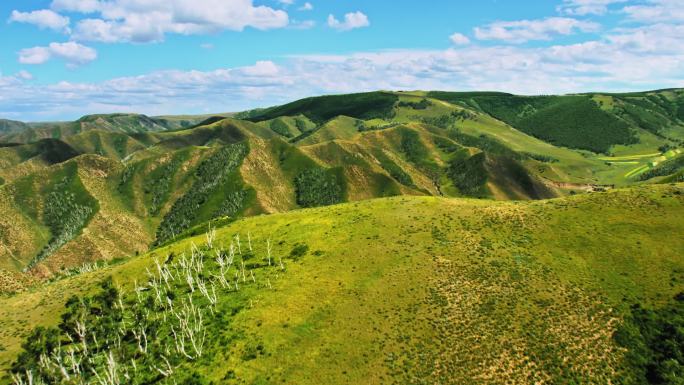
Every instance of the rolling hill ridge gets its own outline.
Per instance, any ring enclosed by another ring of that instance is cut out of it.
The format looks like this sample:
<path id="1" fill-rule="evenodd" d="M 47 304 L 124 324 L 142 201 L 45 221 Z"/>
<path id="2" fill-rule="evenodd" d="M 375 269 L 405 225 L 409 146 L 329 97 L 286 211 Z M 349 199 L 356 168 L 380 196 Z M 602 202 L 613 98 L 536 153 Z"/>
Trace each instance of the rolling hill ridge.
<path id="1" fill-rule="evenodd" d="M 59 135 L 27 143 L 9 143 L 0 147 L 0 205 L 6 214 L 0 221 L 0 267 L 8 276 L 27 273 L 44 278 L 91 261 L 110 260 L 144 251 L 196 232 L 197 227 L 211 220 L 222 220 L 381 197 L 426 195 L 504 200 L 537 200 L 622 186 L 682 181 L 682 153 L 680 149 L 684 128 L 679 114 L 683 93 L 676 89 L 624 95 L 598 94 L 528 97 L 500 93 L 378 92 L 310 98 L 276 107 L 223 116 L 149 118 L 143 115 L 92 115 L 62 126 L 80 129 L 58 129 Z M 73 212 L 69 226 L 57 225 L 52 218 Z M 14 137 L 34 137 L 35 131 L 14 131 Z"/>

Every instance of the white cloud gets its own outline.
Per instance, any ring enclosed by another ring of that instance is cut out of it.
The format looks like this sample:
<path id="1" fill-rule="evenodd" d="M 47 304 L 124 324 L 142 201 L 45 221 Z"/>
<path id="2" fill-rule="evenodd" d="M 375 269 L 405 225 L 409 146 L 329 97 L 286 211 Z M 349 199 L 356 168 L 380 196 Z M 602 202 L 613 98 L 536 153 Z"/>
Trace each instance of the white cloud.
<path id="1" fill-rule="evenodd" d="M 607 33 L 604 38 L 576 44 L 530 47 L 507 45 L 489 46 L 469 45 L 443 50 L 418 51 L 414 50 L 367 52 L 346 55 L 315 55 L 291 57 L 282 62 L 263 61 L 248 67 L 219 69 L 212 71 L 162 71 L 92 83 L 57 83 L 47 86 L 22 82 L 18 77 L 5 77 L 0 83 L 0 115 L 23 120 L 30 113 L 32 119 L 48 120 L 67 117 L 72 118 L 88 113 L 129 111 L 149 114 L 200 113 L 244 109 L 277 104 L 312 95 L 390 89 L 498 90 L 524 94 L 546 94 L 594 91 L 627 91 L 684 86 L 684 26 L 655 25 L 626 28 Z M 342 82 L 339 74 L 345 74 Z"/>
<path id="2" fill-rule="evenodd" d="M 551 40 L 554 36 L 561 35 L 569 35 L 578 31 L 585 32 L 594 32 L 599 30 L 600 26 L 596 23 L 578 20 L 573 18 L 559 17 L 544 18 L 546 19 L 511 21 L 498 21 L 483 27 L 478 27 L 474 29 L 476 38 L 480 40 L 499 40 L 514 43 L 522 43 L 533 40 Z"/>
<path id="3" fill-rule="evenodd" d="M 16 10 L 12 11 L 9 21 L 12 22 L 18 22 L 32 24 L 42 28 L 40 29 L 46 28 L 58 31 L 68 31 L 68 27 L 70 23 L 69 18 L 61 15 L 51 10 L 47 10 L 38 10 L 30 12 L 21 12 Z"/>
<path id="4" fill-rule="evenodd" d="M 54 57 L 60 58 L 66 61 L 68 66 L 73 67 L 91 62 L 97 58 L 97 52 L 92 48 L 73 42 L 67 42 L 65 43 L 51 43 L 48 47 L 40 46 L 23 49 L 19 52 L 19 62 L 23 64 L 42 64 Z"/>
<path id="5" fill-rule="evenodd" d="M 594 15 L 603 15 L 607 13 L 610 5 L 625 2 L 628 0 L 563 0 L 563 4 L 557 7 L 558 11 L 564 14 L 577 16 Z"/>
<path id="6" fill-rule="evenodd" d="M 51 4 L 51 8 L 60 11 L 66 11 L 84 13 L 92 13 L 100 10 L 103 6 L 99 0 L 53 0 Z"/>
<path id="7" fill-rule="evenodd" d="M 199 45 L 201 48 L 206 50 L 210 50 L 214 48 L 214 44 L 210 43 L 203 43 Z"/>
<path id="8" fill-rule="evenodd" d="M 460 33 L 455 33 L 450 36 L 450 39 L 453 44 L 460 45 L 466 45 L 470 43 L 470 39 L 466 36 Z"/>
<path id="9" fill-rule="evenodd" d="M 314 9 L 313 5 L 309 2 L 305 2 L 299 9 L 301 11 L 310 11 Z"/>
<path id="10" fill-rule="evenodd" d="M 296 20 L 292 20 L 290 27 L 292 29 L 297 29 L 301 30 L 310 29 L 316 26 L 316 22 L 312 20 L 306 20 L 300 21 Z"/>
<path id="11" fill-rule="evenodd" d="M 23 64 L 42 64 L 46 62 L 50 59 L 51 55 L 50 51 L 48 47 L 35 47 L 31 48 L 22 49 L 19 53 L 19 62 Z"/>
<path id="12" fill-rule="evenodd" d="M 240 31 L 248 27 L 264 30 L 285 27 L 289 22 L 288 14 L 282 10 L 278 10 L 265 6 L 255 6 L 252 0 L 129 0 L 89 1 L 83 6 L 76 0 L 55 0 L 52 7 L 83 13 L 96 13 L 98 17 L 92 17 L 81 20 L 76 26 L 73 38 L 80 41 L 95 41 L 111 43 L 118 42 L 135 42 L 142 43 L 163 41 L 165 34 L 180 34 L 187 35 L 213 33 L 225 30 Z"/>
<path id="13" fill-rule="evenodd" d="M 25 70 L 20 70 L 15 76 L 20 79 L 25 80 L 31 80 L 33 79 L 33 75 L 29 72 Z"/>
<path id="14" fill-rule="evenodd" d="M 648 4 L 628 6 L 623 9 L 623 12 L 627 14 L 629 19 L 636 21 L 649 23 L 672 22 L 679 23 L 684 22 L 684 3 L 680 0 L 649 0 Z"/>
<path id="15" fill-rule="evenodd" d="M 359 11 L 351 13 L 344 14 L 344 21 L 340 21 L 336 19 L 334 15 L 329 15 L 327 20 L 328 24 L 331 28 L 336 29 L 340 31 L 346 31 L 358 28 L 367 27 L 370 25 L 369 19 L 366 15 Z"/>

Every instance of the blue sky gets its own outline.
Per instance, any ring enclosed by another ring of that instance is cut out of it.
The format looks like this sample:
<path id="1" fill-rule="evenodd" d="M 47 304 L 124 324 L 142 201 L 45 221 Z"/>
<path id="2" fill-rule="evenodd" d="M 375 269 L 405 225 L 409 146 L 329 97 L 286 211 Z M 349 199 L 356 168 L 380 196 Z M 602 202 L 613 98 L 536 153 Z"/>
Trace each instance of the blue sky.
<path id="1" fill-rule="evenodd" d="M 233 111 L 276 104 L 311 95 L 391 89 L 497 90 L 526 94 L 569 93 L 587 91 L 625 91 L 684 86 L 684 0 L 486 0 L 482 1 L 346 0 L 6 0 L 0 3 L 0 58 L 0 117 L 28 121 L 72 119 L 88 113 L 138 112 L 152 115 Z"/>

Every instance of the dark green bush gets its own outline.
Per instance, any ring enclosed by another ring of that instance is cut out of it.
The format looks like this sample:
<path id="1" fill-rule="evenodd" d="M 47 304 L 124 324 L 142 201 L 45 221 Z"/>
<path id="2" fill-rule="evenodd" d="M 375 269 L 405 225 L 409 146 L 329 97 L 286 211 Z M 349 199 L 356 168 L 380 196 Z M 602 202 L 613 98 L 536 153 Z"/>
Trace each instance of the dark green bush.
<path id="1" fill-rule="evenodd" d="M 630 314 L 614 335 L 615 341 L 623 347 L 628 349 L 627 358 L 632 368 L 635 383 L 652 384 L 681 384 L 684 377 L 684 297 L 681 293 L 668 305 L 659 309 L 647 309 L 637 304 L 631 307 Z"/>
<path id="2" fill-rule="evenodd" d="M 308 252 L 309 248 L 308 245 L 304 244 L 296 244 L 288 256 L 294 260 L 297 260 L 304 256 Z"/>
<path id="3" fill-rule="evenodd" d="M 612 145 L 619 144 L 627 145 L 637 143 L 637 139 L 629 128 L 627 124 L 599 108 L 593 100 L 583 97 L 568 97 L 519 120 L 515 126 L 527 133 L 559 146 L 589 150 L 598 153 L 607 153 Z"/>
<path id="4" fill-rule="evenodd" d="M 415 185 L 410 175 L 403 170 L 400 166 L 393 161 L 381 150 L 380 150 L 375 153 L 375 158 L 380 162 L 380 166 L 393 178 L 400 183 L 406 186 L 415 187 Z"/>
<path id="5" fill-rule="evenodd" d="M 167 200 L 173 184 L 173 179 L 180 165 L 180 161 L 178 159 L 174 159 L 160 166 L 150 173 L 143 186 L 145 194 L 149 196 L 150 202 L 149 213 L 152 215 L 157 215 Z"/>
<path id="6" fill-rule="evenodd" d="M 423 98 L 420 102 L 416 102 L 402 101 L 398 103 L 398 107 L 406 107 L 411 108 L 415 110 L 424 110 L 433 105 L 432 104 L 428 99 Z"/>
<path id="7" fill-rule="evenodd" d="M 468 155 L 465 149 L 464 153 L 459 156 L 455 156 L 449 163 L 446 173 L 449 178 L 462 194 L 470 196 L 481 197 L 486 195 L 485 185 L 487 181 L 487 172 L 485 168 L 485 164 L 486 158 L 485 153 L 481 152 L 471 156 Z"/>
<path id="8" fill-rule="evenodd" d="M 77 236 L 94 215 L 98 208 L 98 202 L 86 191 L 76 173 L 76 165 L 70 165 L 66 175 L 58 182 L 54 184 L 45 199 L 43 210 L 43 221 L 50 230 L 51 238 L 45 246 L 29 264 L 29 268 L 56 251 Z"/>
<path id="9" fill-rule="evenodd" d="M 302 207 L 313 207 L 330 205 L 343 202 L 343 189 L 341 184 L 337 177 L 333 172 L 319 168 L 313 168 L 302 171 L 294 180 L 297 202 Z"/>
<path id="10" fill-rule="evenodd" d="M 407 160 L 415 165 L 430 177 L 434 181 L 438 181 L 441 174 L 441 170 L 431 157 L 430 152 L 421 141 L 417 132 L 409 129 L 403 129 L 400 131 L 401 137 L 401 149 Z"/>
<path id="11" fill-rule="evenodd" d="M 335 117 L 342 115 L 364 120 L 378 118 L 391 118 L 394 114 L 393 108 L 398 96 L 381 92 L 371 92 L 345 95 L 336 95 L 307 98 L 284 105 L 256 112 L 253 116 L 245 119 L 252 121 L 260 121 L 269 120 L 284 116 L 291 116 L 304 115 L 319 125 Z"/>
<path id="12" fill-rule="evenodd" d="M 683 169 L 684 169 L 684 156 L 680 156 L 678 157 L 667 161 L 662 163 L 651 169 L 643 173 L 639 176 L 639 180 L 644 181 L 655 177 L 671 175 Z"/>
<path id="13" fill-rule="evenodd" d="M 249 151 L 246 142 L 224 146 L 219 149 L 200 164 L 195 173 L 195 181 L 189 191 L 176 201 L 170 210 L 165 216 L 157 231 L 157 244 L 160 244 L 178 235 L 195 224 L 201 219 L 208 220 L 214 218 L 200 218 L 201 210 L 212 196 L 219 193 L 224 195 L 224 199 L 221 200 L 219 208 L 211 210 L 215 216 L 220 215 L 224 212 L 234 212 L 234 205 L 239 202 L 240 194 L 231 195 L 227 191 L 218 191 L 228 180 L 232 173 L 236 171 Z M 229 203 L 223 202 L 228 199 Z M 226 199 L 225 194 L 229 194 Z"/>
<path id="14" fill-rule="evenodd" d="M 465 103 L 477 108 L 506 123 L 538 138 L 560 146 L 589 150 L 594 152 L 605 153 L 615 144 L 632 144 L 638 141 L 626 123 L 602 109 L 588 96 L 519 96 L 496 93 L 445 93 L 430 93 L 430 96 L 453 103 Z"/>
<path id="15" fill-rule="evenodd" d="M 292 133 L 290 131 L 289 127 L 283 120 L 278 118 L 271 121 L 270 126 L 271 130 L 282 136 L 289 138 L 293 137 Z"/>

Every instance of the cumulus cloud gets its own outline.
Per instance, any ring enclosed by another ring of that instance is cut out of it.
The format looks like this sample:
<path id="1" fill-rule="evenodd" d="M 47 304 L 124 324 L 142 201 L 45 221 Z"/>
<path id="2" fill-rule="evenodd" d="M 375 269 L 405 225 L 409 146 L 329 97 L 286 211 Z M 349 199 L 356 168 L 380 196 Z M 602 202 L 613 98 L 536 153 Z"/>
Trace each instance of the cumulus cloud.
<path id="1" fill-rule="evenodd" d="M 482 40 L 499 40 L 514 43 L 522 43 L 533 40 L 551 40 L 554 36 L 563 35 L 569 35 L 579 31 L 584 32 L 594 32 L 599 30 L 600 26 L 596 23 L 578 20 L 573 18 L 561 17 L 552 17 L 544 19 L 530 20 L 508 21 L 498 21 L 483 27 L 476 27 L 474 31 L 477 39 Z"/>
<path id="2" fill-rule="evenodd" d="M 25 80 L 31 80 L 33 79 L 33 75 L 29 72 L 25 70 L 20 70 L 15 76 L 20 79 Z"/>
<path id="3" fill-rule="evenodd" d="M 26 23 L 35 25 L 42 29 L 46 28 L 58 31 L 68 31 L 68 27 L 70 23 L 69 18 L 61 15 L 51 10 L 38 10 L 30 12 L 22 12 L 15 10 L 11 14 L 9 21 L 14 22 Z"/>
<path id="4" fill-rule="evenodd" d="M 81 41 L 94 41 L 111 43 L 118 42 L 133 42 L 142 43 L 162 41 L 166 34 L 182 34 L 187 35 L 213 33 L 224 30 L 240 31 L 248 27 L 264 30 L 285 27 L 289 22 L 288 13 L 265 6 L 255 6 L 252 0 L 114 0 L 108 1 L 86 0 L 54 0 L 52 4 L 53 9 L 97 15 L 78 21 L 72 38 Z"/>
<path id="5" fill-rule="evenodd" d="M 57 43 L 53 42 L 47 46 L 40 46 L 23 49 L 19 52 L 19 62 L 23 64 L 42 64 L 54 57 L 60 58 L 66 61 L 68 66 L 73 67 L 89 63 L 97 58 L 97 52 L 93 49 L 75 42 Z"/>
<path id="6" fill-rule="evenodd" d="M 610 5 L 625 2 L 628 0 L 564 0 L 562 5 L 557 8 L 559 12 L 568 15 L 580 16 L 591 15 L 603 15 L 607 13 Z"/>
<path id="7" fill-rule="evenodd" d="M 51 4 L 51 8 L 60 11 L 66 11 L 84 13 L 93 13 L 99 11 L 103 6 L 99 0 L 53 0 Z"/>
<path id="8" fill-rule="evenodd" d="M 313 6 L 310 2 L 306 2 L 298 9 L 301 11 L 309 11 L 313 10 L 314 7 Z"/>
<path id="9" fill-rule="evenodd" d="M 640 22 L 653 23 L 672 22 L 679 23 L 684 22 L 684 5 L 681 0 L 649 0 L 647 4 L 628 6 L 623 9 L 623 12 L 627 14 L 629 19 Z"/>
<path id="10" fill-rule="evenodd" d="M 293 29 L 297 29 L 301 30 L 310 29 L 316 26 L 316 22 L 312 20 L 306 20 L 300 21 L 296 20 L 292 20 L 290 24 L 290 28 Z"/>
<path id="11" fill-rule="evenodd" d="M 460 33 L 455 33 L 450 36 L 450 39 L 453 44 L 460 45 L 466 45 L 470 43 L 470 39 L 466 36 Z"/>
<path id="12" fill-rule="evenodd" d="M 616 92 L 654 88 L 684 87 L 684 26 L 649 25 L 626 28 L 606 33 L 603 38 L 575 44 L 529 47 L 513 45 L 481 46 L 473 44 L 442 50 L 412 50 L 365 52 L 348 55 L 312 55 L 291 57 L 282 62 L 261 61 L 247 67 L 218 69 L 213 71 L 162 71 L 92 83 L 56 83 L 48 86 L 25 83 L 17 77 L 5 77 L 0 86 L 0 115 L 27 120 L 26 112 L 34 119 L 73 118 L 87 113 L 131 111 L 150 114 L 199 113 L 253 108 L 283 103 L 297 98 L 320 94 L 356 92 L 385 89 L 497 90 L 525 94 L 573 93 L 599 90 Z"/>
<path id="13" fill-rule="evenodd" d="M 347 31 L 358 28 L 367 27 L 370 25 L 369 19 L 363 12 L 357 11 L 358 12 L 349 13 L 345 14 L 343 21 L 339 21 L 333 14 L 329 15 L 327 20 L 329 27 L 341 31 Z"/>

